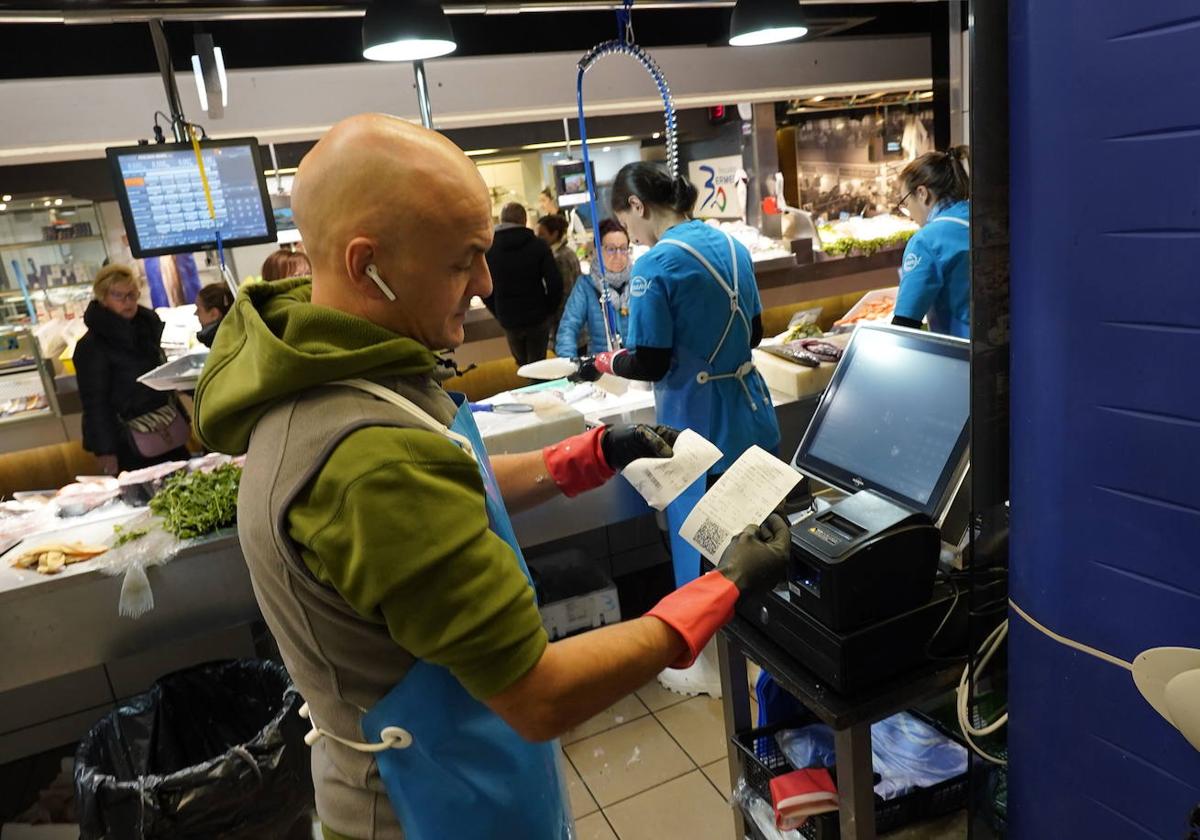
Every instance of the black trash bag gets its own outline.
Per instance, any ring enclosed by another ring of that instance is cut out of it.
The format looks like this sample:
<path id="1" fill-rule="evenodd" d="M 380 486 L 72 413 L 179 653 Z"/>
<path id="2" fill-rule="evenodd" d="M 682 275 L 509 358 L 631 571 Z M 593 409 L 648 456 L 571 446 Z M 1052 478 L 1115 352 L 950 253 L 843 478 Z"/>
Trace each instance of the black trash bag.
<path id="1" fill-rule="evenodd" d="M 148 840 L 152 838 L 250 840 L 284 839 L 295 824 L 305 820 L 311 833 L 312 787 L 309 750 L 303 741 L 309 726 L 297 714 L 302 701 L 283 667 L 267 660 L 214 661 L 162 677 L 151 689 L 100 720 L 82 740 L 76 752 L 75 789 L 82 840 Z"/>

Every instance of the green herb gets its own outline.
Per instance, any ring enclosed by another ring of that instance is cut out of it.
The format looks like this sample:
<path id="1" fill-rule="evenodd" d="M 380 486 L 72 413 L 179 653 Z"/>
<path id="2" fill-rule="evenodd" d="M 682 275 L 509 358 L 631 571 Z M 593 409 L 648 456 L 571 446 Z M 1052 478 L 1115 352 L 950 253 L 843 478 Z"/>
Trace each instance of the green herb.
<path id="1" fill-rule="evenodd" d="M 132 528 L 128 529 L 120 525 L 114 525 L 113 530 L 117 538 L 113 546 L 121 546 L 146 536 L 150 531 L 150 527 L 140 528 Z"/>
<path id="2" fill-rule="evenodd" d="M 167 479 L 162 488 L 149 502 L 150 510 L 162 519 L 164 529 L 181 539 L 194 538 L 235 524 L 239 486 L 242 468 L 227 464 L 208 473 L 199 472 L 178 474 Z"/>

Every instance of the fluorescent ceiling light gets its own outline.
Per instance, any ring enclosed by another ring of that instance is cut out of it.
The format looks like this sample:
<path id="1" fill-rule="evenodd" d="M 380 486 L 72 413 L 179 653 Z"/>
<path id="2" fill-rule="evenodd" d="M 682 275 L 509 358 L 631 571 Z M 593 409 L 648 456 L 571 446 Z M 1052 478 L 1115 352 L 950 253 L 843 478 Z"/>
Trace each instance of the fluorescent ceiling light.
<path id="1" fill-rule="evenodd" d="M 736 47 L 771 44 L 794 40 L 807 34 L 808 29 L 798 0 L 738 0 L 731 17 L 729 44 Z"/>
<path id="2" fill-rule="evenodd" d="M 228 89 L 226 69 L 224 63 L 222 49 L 214 46 L 213 51 L 221 91 L 222 107 L 227 107 L 228 101 Z"/>
<path id="3" fill-rule="evenodd" d="M 617 136 L 594 138 L 589 138 L 589 145 L 623 142 L 634 139 L 632 135 Z M 565 145 L 564 141 L 549 142 L 528 144 L 518 147 L 523 150 L 536 150 L 557 148 Z"/>
<path id="4" fill-rule="evenodd" d="M 210 109 L 199 55 L 194 54 L 190 57 L 201 109 L 206 112 Z"/>
<path id="5" fill-rule="evenodd" d="M 363 20 L 363 58 L 374 61 L 415 61 L 433 58 L 451 53 L 457 48 L 451 28 L 440 3 L 435 0 L 373 0 L 368 6 Z"/>
<path id="6" fill-rule="evenodd" d="M 469 157 L 474 157 L 494 154 L 500 152 L 500 148 L 490 148 L 488 149 L 484 149 L 468 150 L 463 153 Z"/>
<path id="7" fill-rule="evenodd" d="M 12 195 L 8 194 L 4 194 L 0 199 L 4 201 L 5 202 L 11 201 L 12 199 Z"/>

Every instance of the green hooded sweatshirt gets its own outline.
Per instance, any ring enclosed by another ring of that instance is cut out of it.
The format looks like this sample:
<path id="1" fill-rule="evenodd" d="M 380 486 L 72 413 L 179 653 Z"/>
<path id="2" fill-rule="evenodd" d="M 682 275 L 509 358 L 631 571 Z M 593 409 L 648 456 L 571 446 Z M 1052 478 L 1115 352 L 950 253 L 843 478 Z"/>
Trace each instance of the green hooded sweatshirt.
<path id="1" fill-rule="evenodd" d="M 484 699 L 507 689 L 538 661 L 548 641 L 530 588 L 507 545 L 489 530 L 483 485 L 474 462 L 447 438 L 427 430 L 370 426 L 347 435 L 287 512 L 288 532 L 308 568 L 319 581 L 337 591 L 364 620 L 385 621 L 391 638 L 414 657 L 448 668 L 474 697 Z M 197 433 L 207 447 L 233 455 L 246 453 L 255 424 L 273 406 L 315 386 L 341 379 L 432 375 L 438 358 L 422 344 L 352 315 L 311 304 L 311 280 L 299 279 L 246 286 L 222 323 L 195 396 Z"/>

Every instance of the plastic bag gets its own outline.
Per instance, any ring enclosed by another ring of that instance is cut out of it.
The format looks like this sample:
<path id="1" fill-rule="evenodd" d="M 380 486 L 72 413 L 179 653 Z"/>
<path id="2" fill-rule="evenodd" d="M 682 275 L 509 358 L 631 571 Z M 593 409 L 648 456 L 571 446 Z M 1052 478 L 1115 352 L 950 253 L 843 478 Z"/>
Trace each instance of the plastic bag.
<path id="1" fill-rule="evenodd" d="M 147 530 L 146 534 L 114 547 L 103 556 L 104 562 L 99 568 L 107 576 L 124 575 L 118 609 L 119 615 L 136 619 L 154 608 L 153 594 L 146 571 L 149 567 L 163 565 L 175 557 L 182 544 L 180 540 L 164 530 L 160 520 L 146 512 L 120 526 L 123 534 L 133 534 L 140 530 Z"/>
<path id="2" fill-rule="evenodd" d="M 875 770 L 883 777 L 874 790 L 884 799 L 899 797 L 914 789 L 931 787 L 967 772 L 968 759 L 966 749 L 943 735 L 930 725 L 907 713 L 900 713 L 872 726 L 872 748 Z"/>
<path id="3" fill-rule="evenodd" d="M 221 837 L 225 840 L 282 840 L 303 820 L 311 833 L 312 788 L 309 751 L 303 740 L 308 727 L 297 713 L 302 702 L 282 666 L 269 661 L 245 660 L 209 663 L 166 676 L 146 692 L 100 720 L 79 744 L 75 761 L 75 792 L 82 840 L 103 838 L 197 840 Z"/>
<path id="4" fill-rule="evenodd" d="M 871 726 L 873 769 L 879 780 L 874 789 L 876 794 L 885 800 L 897 798 L 919 788 L 928 788 L 962 775 L 967 771 L 967 756 L 965 748 L 943 735 L 934 728 L 906 712 L 902 712 Z M 793 767 L 832 767 L 835 763 L 833 731 L 821 723 L 776 733 L 776 741 Z"/>
<path id="5" fill-rule="evenodd" d="M 804 840 L 799 830 L 781 830 L 776 827 L 774 810 L 771 804 L 767 802 L 741 778 L 733 793 L 732 801 L 753 821 L 761 835 L 768 840 Z"/>

